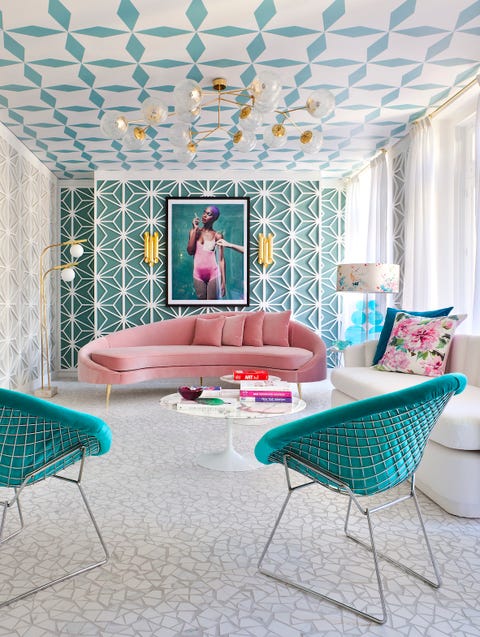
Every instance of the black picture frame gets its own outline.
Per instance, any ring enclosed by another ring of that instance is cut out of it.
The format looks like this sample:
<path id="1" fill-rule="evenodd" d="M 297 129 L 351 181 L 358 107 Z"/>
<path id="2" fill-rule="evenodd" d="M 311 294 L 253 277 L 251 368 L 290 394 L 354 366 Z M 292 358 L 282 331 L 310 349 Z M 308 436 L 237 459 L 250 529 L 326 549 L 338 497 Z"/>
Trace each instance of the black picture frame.
<path id="1" fill-rule="evenodd" d="M 170 197 L 166 199 L 166 219 L 167 253 L 166 272 L 167 276 L 166 305 L 171 306 L 249 306 L 249 227 L 250 201 L 248 197 L 226 197 Z"/>

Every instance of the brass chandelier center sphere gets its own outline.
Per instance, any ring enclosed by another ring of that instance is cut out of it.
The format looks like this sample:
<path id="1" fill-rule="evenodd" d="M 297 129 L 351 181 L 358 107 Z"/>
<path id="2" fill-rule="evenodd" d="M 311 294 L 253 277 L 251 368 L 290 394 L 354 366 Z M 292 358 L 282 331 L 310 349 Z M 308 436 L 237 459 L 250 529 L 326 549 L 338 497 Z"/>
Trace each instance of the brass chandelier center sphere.
<path id="1" fill-rule="evenodd" d="M 213 89 L 219 92 L 225 90 L 227 86 L 227 80 L 224 78 L 214 78 L 212 82 L 212 85 Z"/>

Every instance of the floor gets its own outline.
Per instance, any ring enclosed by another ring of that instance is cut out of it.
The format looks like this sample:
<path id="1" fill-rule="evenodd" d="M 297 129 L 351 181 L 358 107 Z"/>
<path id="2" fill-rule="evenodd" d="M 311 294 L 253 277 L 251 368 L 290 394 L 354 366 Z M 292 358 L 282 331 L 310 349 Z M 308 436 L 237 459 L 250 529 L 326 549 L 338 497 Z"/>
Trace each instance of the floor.
<path id="1" fill-rule="evenodd" d="M 374 625 L 348 612 L 257 573 L 256 563 L 285 494 L 284 471 L 277 465 L 263 466 L 253 471 L 230 473 L 205 469 L 194 464 L 197 454 L 223 446 L 225 430 L 222 422 L 170 412 L 159 406 L 159 398 L 175 389 L 171 382 L 114 388 L 109 411 L 105 409 L 103 388 L 62 380 L 55 402 L 104 417 L 113 430 L 113 447 L 108 455 L 89 459 L 83 483 L 111 553 L 110 561 L 103 566 L 0 610 L 0 637 L 93 636 L 228 637 L 405 636 L 480 636 L 480 520 L 451 517 L 421 494 L 420 501 L 443 578 L 442 588 L 435 590 L 382 561 L 389 617 L 385 626 Z M 329 584 L 341 595 L 368 600 L 369 611 L 377 609 L 370 567 L 359 547 L 333 532 L 342 525 L 346 502 L 334 494 L 314 486 L 293 496 L 271 555 L 278 567 L 308 583 L 321 573 L 314 583 L 322 590 Z M 61 481 L 49 480 L 31 488 L 22 500 L 27 526 L 20 536 L 3 546 L 0 564 L 1 600 L 51 572 L 58 575 L 72 562 L 81 564 L 91 555 L 98 555 L 75 489 Z M 382 534 L 386 550 L 421 568 L 425 564 L 409 508 L 403 507 L 390 512 L 391 529 Z M 256 441 L 266 430 L 286 420 L 245 421 L 235 426 L 234 441 L 240 452 L 251 453 Z M 302 415 L 329 407 L 329 382 L 325 381 L 304 386 L 308 408 Z M 350 588 L 340 585 L 342 575 L 355 581 Z M 317 548 L 322 548 L 329 561 L 323 564 Z M 386 526 L 383 514 L 378 521 L 380 531 Z M 288 553 L 282 540 L 289 539 Z"/>

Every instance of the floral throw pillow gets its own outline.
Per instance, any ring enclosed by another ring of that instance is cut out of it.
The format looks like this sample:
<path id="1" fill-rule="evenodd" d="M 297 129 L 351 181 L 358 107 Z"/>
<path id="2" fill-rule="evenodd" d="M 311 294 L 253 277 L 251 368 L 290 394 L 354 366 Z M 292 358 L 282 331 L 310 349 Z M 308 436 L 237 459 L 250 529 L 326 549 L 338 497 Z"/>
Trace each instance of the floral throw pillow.
<path id="1" fill-rule="evenodd" d="M 429 376 L 438 376 L 444 374 L 449 349 L 456 327 L 465 319 L 467 315 L 456 315 L 432 318 L 412 315 L 400 312 L 396 316 L 389 340 L 384 354 L 375 368 L 382 371 L 392 371 Z"/>

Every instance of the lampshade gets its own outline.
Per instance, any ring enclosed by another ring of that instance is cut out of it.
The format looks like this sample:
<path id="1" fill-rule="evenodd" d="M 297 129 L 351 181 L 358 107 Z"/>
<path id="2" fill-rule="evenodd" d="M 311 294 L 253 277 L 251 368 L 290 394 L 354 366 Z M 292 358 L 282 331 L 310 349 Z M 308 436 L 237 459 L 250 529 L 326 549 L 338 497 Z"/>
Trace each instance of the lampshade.
<path id="1" fill-rule="evenodd" d="M 377 293 L 397 293 L 399 290 L 399 264 L 371 263 L 356 263 L 354 264 L 339 264 L 337 267 L 337 291 L 350 292 Z"/>

